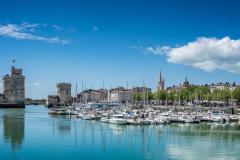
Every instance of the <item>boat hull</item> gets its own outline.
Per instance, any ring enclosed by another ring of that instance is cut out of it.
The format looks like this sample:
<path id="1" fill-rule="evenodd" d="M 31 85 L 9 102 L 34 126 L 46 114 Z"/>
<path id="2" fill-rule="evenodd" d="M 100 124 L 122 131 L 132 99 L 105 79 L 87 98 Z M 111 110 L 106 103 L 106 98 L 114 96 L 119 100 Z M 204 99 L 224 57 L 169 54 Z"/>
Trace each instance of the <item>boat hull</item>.
<path id="1" fill-rule="evenodd" d="M 127 121 L 125 120 L 111 119 L 110 118 L 109 123 L 114 124 L 123 125 L 127 124 Z"/>

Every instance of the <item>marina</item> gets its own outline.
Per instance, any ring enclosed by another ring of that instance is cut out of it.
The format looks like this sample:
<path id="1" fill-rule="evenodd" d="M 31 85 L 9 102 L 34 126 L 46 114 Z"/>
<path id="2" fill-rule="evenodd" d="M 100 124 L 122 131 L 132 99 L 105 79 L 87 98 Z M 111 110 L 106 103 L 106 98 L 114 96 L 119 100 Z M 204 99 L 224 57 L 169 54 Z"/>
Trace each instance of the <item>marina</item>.
<path id="1" fill-rule="evenodd" d="M 240 160 L 240 34 L 239 30 L 240 0 L 220 0 L 216 1 L 186 0 L 120 0 L 68 0 L 46 1 L 42 0 L 34 1 L 0 0 L 0 49 L 1 53 L 0 74 L 0 160 Z"/>
<path id="2" fill-rule="evenodd" d="M 192 111 L 186 110 L 182 111 L 178 111 L 171 109 L 167 109 L 167 106 L 163 111 L 160 106 L 159 108 L 148 107 L 140 109 L 133 109 L 129 106 L 121 106 L 109 108 L 105 109 L 103 106 L 109 105 L 104 103 L 100 105 L 98 104 L 91 103 L 89 104 L 81 105 L 77 107 L 76 106 L 64 107 L 53 108 L 49 109 L 48 114 L 53 115 L 76 115 L 76 117 L 85 120 L 100 120 L 101 122 L 108 123 L 123 125 L 129 124 L 136 125 L 164 124 L 177 123 L 195 123 L 208 122 L 223 123 L 240 122 L 240 113 L 234 114 L 224 113 L 222 108 L 218 108 L 218 111 L 214 111 L 210 110 L 200 111 L 205 108 L 203 108 L 199 110 L 192 108 Z M 171 108 L 171 106 L 168 107 Z M 113 106 L 115 105 L 110 105 Z"/>
<path id="3" fill-rule="evenodd" d="M 0 151 L 1 159 L 55 159 L 62 160 L 66 158 L 70 160 L 77 159 L 95 159 L 99 160 L 112 159 L 127 159 L 138 160 L 145 159 L 154 160 L 158 159 L 183 160 L 189 160 L 193 159 L 197 160 L 206 159 L 225 159 L 238 160 L 240 156 L 239 150 L 240 146 L 240 126 L 237 122 L 227 123 L 212 123 L 202 122 L 197 124 L 191 123 L 171 123 L 167 125 L 119 125 L 101 122 L 101 120 L 84 120 L 75 116 L 67 115 L 52 115 L 48 114 L 48 109 L 43 106 L 26 106 L 26 109 L 0 109 Z"/>

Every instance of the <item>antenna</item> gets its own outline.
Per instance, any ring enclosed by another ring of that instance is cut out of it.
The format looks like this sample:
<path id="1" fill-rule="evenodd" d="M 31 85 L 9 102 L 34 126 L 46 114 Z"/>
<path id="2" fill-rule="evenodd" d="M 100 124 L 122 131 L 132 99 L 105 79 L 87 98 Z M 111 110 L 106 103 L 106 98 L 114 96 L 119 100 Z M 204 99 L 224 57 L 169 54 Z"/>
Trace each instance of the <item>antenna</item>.
<path id="1" fill-rule="evenodd" d="M 75 98 L 77 95 L 77 82 L 76 84 L 75 93 Z"/>
<path id="2" fill-rule="evenodd" d="M 84 89 L 83 84 L 83 77 L 82 80 L 82 93 Z"/>

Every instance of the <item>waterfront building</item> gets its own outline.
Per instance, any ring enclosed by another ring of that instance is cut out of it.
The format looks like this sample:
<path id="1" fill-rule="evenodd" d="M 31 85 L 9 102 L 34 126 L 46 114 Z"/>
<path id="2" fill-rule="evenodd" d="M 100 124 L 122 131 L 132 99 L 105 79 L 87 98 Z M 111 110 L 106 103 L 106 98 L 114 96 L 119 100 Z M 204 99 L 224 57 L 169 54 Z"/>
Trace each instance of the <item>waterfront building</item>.
<path id="1" fill-rule="evenodd" d="M 5 103 L 12 104 L 19 104 L 24 105 L 25 95 L 25 77 L 22 73 L 22 69 L 16 69 L 13 65 L 11 68 L 11 73 L 10 75 L 8 74 L 3 77 L 3 92 L 5 100 Z"/>
<path id="2" fill-rule="evenodd" d="M 50 107 L 56 106 L 60 103 L 60 99 L 59 96 L 55 95 L 48 95 L 47 106 Z"/>
<path id="3" fill-rule="evenodd" d="M 136 93 L 142 93 L 147 92 L 145 93 L 150 92 L 151 92 L 151 88 L 143 87 L 133 87 L 132 90 L 133 94 Z"/>
<path id="4" fill-rule="evenodd" d="M 231 92 L 235 90 L 237 87 L 236 83 L 234 81 L 231 85 L 229 82 L 224 83 L 221 82 L 217 83 L 213 84 L 215 83 L 213 83 L 209 85 L 205 85 L 208 86 L 211 92 L 213 92 L 213 90 L 218 89 L 218 90 L 229 89 Z"/>
<path id="5" fill-rule="evenodd" d="M 162 75 L 161 70 L 160 72 L 159 79 L 157 85 L 157 91 L 160 92 L 158 91 L 163 91 L 165 86 L 164 85 L 165 81 Z"/>
<path id="6" fill-rule="evenodd" d="M 98 102 L 106 102 L 108 98 L 108 90 L 104 89 L 99 89 L 97 90 L 91 89 L 87 90 L 86 90 L 82 92 L 77 95 L 77 102 L 80 103 Z"/>
<path id="7" fill-rule="evenodd" d="M 110 91 L 110 98 L 109 96 L 110 102 L 123 103 L 127 103 L 131 101 L 132 99 L 132 90 L 123 88 L 124 87 L 120 87 L 112 89 Z"/>
<path id="8" fill-rule="evenodd" d="M 63 105 L 70 105 L 71 103 L 72 98 L 71 95 L 71 84 L 69 83 L 59 83 L 55 86 L 57 86 L 57 96 L 58 96 L 60 100 L 60 104 Z"/>

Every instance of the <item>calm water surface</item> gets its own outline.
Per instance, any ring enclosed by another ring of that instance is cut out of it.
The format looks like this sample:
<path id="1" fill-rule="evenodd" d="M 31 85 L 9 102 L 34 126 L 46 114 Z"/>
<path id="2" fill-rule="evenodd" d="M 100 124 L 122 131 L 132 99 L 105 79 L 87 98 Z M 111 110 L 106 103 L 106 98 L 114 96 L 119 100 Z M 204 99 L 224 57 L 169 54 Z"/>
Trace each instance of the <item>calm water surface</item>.
<path id="1" fill-rule="evenodd" d="M 195 125 L 177 124 L 173 124 L 165 126 L 160 125 L 154 126 L 120 126 L 91 121 L 86 121 L 79 119 L 68 117 L 53 117 L 47 114 L 47 109 L 42 106 L 28 106 L 24 109 L 0 109 L 0 160 L 11 159 L 27 160 L 34 159 L 32 160 L 55 159 L 59 160 L 84 159 L 93 159 L 104 160 L 108 159 L 115 160 L 126 160 L 124 159 L 137 160 L 143 159 L 150 160 L 160 159 L 185 160 L 198 160 L 208 159 L 213 160 L 217 159 L 240 160 L 240 126 L 237 124 L 201 124 Z"/>

